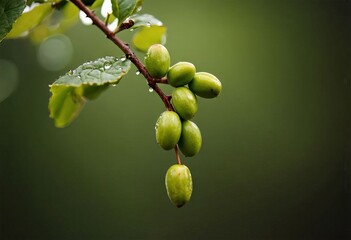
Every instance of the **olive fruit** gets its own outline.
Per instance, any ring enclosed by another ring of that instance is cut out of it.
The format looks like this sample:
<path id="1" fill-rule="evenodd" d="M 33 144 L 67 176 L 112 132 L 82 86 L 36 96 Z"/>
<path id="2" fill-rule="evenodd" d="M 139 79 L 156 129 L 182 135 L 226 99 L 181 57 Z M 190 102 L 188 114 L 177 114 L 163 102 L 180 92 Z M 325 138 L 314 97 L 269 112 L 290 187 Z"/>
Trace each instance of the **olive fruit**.
<path id="1" fill-rule="evenodd" d="M 190 200 L 192 192 L 192 179 L 191 174 L 189 168 L 184 165 L 179 164 L 175 164 L 170 167 L 166 173 L 165 182 L 167 193 L 170 200 L 175 206 L 179 208 L 186 204 Z"/>
<path id="2" fill-rule="evenodd" d="M 175 110 L 179 115 L 182 119 L 187 120 L 192 119 L 195 115 L 198 109 L 197 103 L 197 99 L 193 92 L 188 89 L 189 88 L 183 87 L 178 87 L 173 90 L 172 95 L 172 103 Z"/>
<path id="3" fill-rule="evenodd" d="M 151 46 L 150 46 L 146 54 L 145 61 L 145 66 L 149 73 L 153 78 L 161 78 L 166 75 L 169 69 L 170 65 L 170 56 L 168 50 L 161 44 L 155 44 Z"/>
<path id="4" fill-rule="evenodd" d="M 179 148 L 183 154 L 187 157 L 191 157 L 197 154 L 200 150 L 202 143 L 202 139 L 200 130 L 197 125 L 193 122 L 188 120 L 189 121 L 183 121 L 182 124 L 182 128 L 181 135 L 180 139 L 178 143 Z"/>
<path id="5" fill-rule="evenodd" d="M 195 93 L 197 95 L 204 98 L 212 98 L 216 97 L 220 94 L 222 87 L 221 82 L 213 75 L 209 73 L 205 72 L 200 72 L 196 73 L 192 81 L 188 83 L 189 89 Z"/>
<path id="6" fill-rule="evenodd" d="M 191 63 L 187 62 L 178 62 L 170 68 L 167 74 L 167 78 L 168 82 L 171 86 L 176 87 L 183 86 L 189 83 L 193 78 L 195 74 L 196 70 L 195 66 Z"/>
<path id="7" fill-rule="evenodd" d="M 156 128 L 156 140 L 159 145 L 165 150 L 169 150 L 175 147 L 179 140 L 181 132 L 181 122 L 179 117 L 177 113 L 173 111 L 164 111 L 159 117 L 156 123 L 155 130 Z"/>

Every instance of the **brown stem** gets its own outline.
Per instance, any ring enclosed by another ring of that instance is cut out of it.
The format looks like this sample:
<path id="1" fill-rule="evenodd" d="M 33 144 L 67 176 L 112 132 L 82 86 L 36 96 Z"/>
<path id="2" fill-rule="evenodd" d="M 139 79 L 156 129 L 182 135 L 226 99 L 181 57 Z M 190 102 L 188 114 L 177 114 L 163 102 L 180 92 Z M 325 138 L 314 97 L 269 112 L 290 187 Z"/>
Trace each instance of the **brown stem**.
<path id="1" fill-rule="evenodd" d="M 168 81 L 166 77 L 160 79 L 156 79 L 156 82 L 162 84 L 168 84 Z"/>
<path id="2" fill-rule="evenodd" d="M 137 57 L 127 44 L 126 44 L 119 38 L 115 34 L 115 33 L 108 28 L 103 21 L 98 18 L 89 8 L 84 5 L 81 0 L 69 0 L 82 11 L 92 20 L 94 25 L 98 27 L 106 36 L 109 39 L 122 50 L 126 57 L 128 59 L 136 66 L 139 71 L 146 79 L 148 83 L 149 87 L 151 87 L 159 96 L 168 110 L 172 111 L 173 108 L 168 98 L 158 86 L 156 80 L 152 77 L 150 75 L 145 67 L 142 63 Z"/>
<path id="3" fill-rule="evenodd" d="M 175 146 L 175 151 L 177 163 L 181 165 L 182 164 L 180 158 L 178 147 L 178 145 Z"/>

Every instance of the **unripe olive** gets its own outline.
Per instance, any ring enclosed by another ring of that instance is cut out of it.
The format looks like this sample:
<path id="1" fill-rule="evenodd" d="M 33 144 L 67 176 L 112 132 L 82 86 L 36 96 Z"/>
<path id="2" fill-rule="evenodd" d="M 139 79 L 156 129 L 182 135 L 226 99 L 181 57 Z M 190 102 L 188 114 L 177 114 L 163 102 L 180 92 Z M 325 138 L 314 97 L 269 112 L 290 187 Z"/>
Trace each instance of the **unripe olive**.
<path id="1" fill-rule="evenodd" d="M 175 164 L 170 167 L 166 173 L 165 182 L 167 193 L 170 200 L 175 206 L 179 208 L 186 204 L 190 200 L 192 192 L 192 179 L 190 171 L 185 165 Z"/>
<path id="2" fill-rule="evenodd" d="M 173 111 L 166 111 L 161 114 L 156 123 L 155 130 L 156 128 L 156 140 L 159 145 L 165 150 L 169 150 L 175 147 L 179 140 L 181 132 L 181 122 L 179 117 L 177 113 Z"/>
<path id="3" fill-rule="evenodd" d="M 188 89 L 189 88 L 183 87 L 178 87 L 173 90 L 172 97 L 172 103 L 175 110 L 179 115 L 182 119 L 187 120 L 192 119 L 195 115 L 198 109 L 197 100 L 197 99 L 193 92 Z"/>
<path id="4" fill-rule="evenodd" d="M 161 78 L 166 75 L 169 69 L 170 65 L 170 56 L 168 50 L 161 44 L 155 44 L 151 46 L 150 46 L 146 54 L 145 61 L 145 66 L 151 76 L 155 78 Z"/>
<path id="5" fill-rule="evenodd" d="M 205 72 L 200 72 L 196 73 L 192 81 L 188 83 L 189 89 L 195 93 L 197 95 L 204 98 L 212 98 L 216 97 L 220 94 L 222 87 L 221 82 L 213 75 L 209 73 Z"/>
<path id="6" fill-rule="evenodd" d="M 179 148 L 184 155 L 188 157 L 191 157 L 197 154 L 200 150 L 202 143 L 202 139 L 200 130 L 197 125 L 193 122 L 188 120 L 189 121 L 183 121 L 182 124 L 182 128 L 181 135 L 180 139 L 178 143 Z"/>
<path id="7" fill-rule="evenodd" d="M 168 82 L 171 86 L 176 87 L 183 86 L 189 83 L 193 78 L 195 74 L 196 70 L 195 66 L 191 63 L 187 62 L 178 62 L 170 68 L 167 74 L 167 78 Z"/>

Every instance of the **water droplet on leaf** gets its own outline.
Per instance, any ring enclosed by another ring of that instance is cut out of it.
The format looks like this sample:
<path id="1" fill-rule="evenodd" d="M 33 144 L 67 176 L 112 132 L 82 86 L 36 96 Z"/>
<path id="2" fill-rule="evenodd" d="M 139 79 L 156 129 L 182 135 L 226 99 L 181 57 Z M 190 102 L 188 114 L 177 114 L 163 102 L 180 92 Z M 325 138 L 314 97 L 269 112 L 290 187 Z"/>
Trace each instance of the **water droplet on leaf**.
<path id="1" fill-rule="evenodd" d="M 122 62 L 126 61 L 126 57 L 122 57 L 121 60 Z"/>
<path id="2" fill-rule="evenodd" d="M 104 65 L 104 69 L 107 70 L 111 68 L 111 64 L 109 63 L 105 63 Z"/>
<path id="3" fill-rule="evenodd" d="M 148 90 L 150 93 L 154 91 L 154 89 L 150 87 L 149 88 Z"/>
<path id="4" fill-rule="evenodd" d="M 136 75 L 139 75 L 140 73 L 140 71 L 138 69 L 136 72 Z"/>

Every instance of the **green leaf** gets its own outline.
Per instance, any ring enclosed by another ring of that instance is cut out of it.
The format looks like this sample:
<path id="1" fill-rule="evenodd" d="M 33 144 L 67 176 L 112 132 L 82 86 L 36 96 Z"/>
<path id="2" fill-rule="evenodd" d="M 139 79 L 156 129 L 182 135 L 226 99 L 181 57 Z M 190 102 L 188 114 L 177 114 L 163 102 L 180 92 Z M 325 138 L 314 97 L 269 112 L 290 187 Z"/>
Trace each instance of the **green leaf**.
<path id="1" fill-rule="evenodd" d="M 90 7 L 90 9 L 95 9 L 102 6 L 102 5 L 104 1 L 105 0 L 96 0 Z"/>
<path id="2" fill-rule="evenodd" d="M 132 42 L 136 49 L 143 52 L 147 52 L 148 48 L 152 45 L 158 43 L 165 44 L 166 38 L 166 27 L 162 26 L 152 26 L 148 27 L 142 27 L 139 31 L 135 33 L 133 37 Z"/>
<path id="3" fill-rule="evenodd" d="M 148 14 L 141 14 L 143 15 L 137 14 L 135 14 L 131 16 L 130 19 L 133 20 L 134 24 L 130 29 L 133 29 L 138 28 L 143 26 L 147 27 L 154 26 L 163 26 L 163 23 L 152 15 Z"/>
<path id="4" fill-rule="evenodd" d="M 6 35 L 10 32 L 16 19 L 20 16 L 23 11 L 25 7 L 25 3 L 24 0 L 1 0 L 0 3 L 0 43 Z"/>
<path id="5" fill-rule="evenodd" d="M 49 101 L 49 105 L 50 117 L 54 119 L 55 125 L 57 127 L 64 127 L 68 125 L 78 116 L 86 101 L 95 99 L 111 85 L 116 85 L 124 75 L 126 75 L 130 68 L 131 64 L 130 60 L 121 59 L 119 60 L 114 57 L 106 57 L 85 63 L 74 70 L 72 70 L 62 76 L 51 85 L 50 88 L 52 95 Z"/>
<path id="6" fill-rule="evenodd" d="M 119 26 L 129 17 L 134 13 L 140 10 L 143 0 L 111 0 L 112 6 L 113 14 L 118 20 L 118 26 Z"/>
<path id="7" fill-rule="evenodd" d="M 23 36 L 43 21 L 44 18 L 50 14 L 53 10 L 51 3 L 44 3 L 46 4 L 41 4 L 37 6 L 36 6 L 31 10 L 22 14 L 14 24 L 12 29 L 6 37 L 7 38 L 15 38 Z"/>
<path id="8" fill-rule="evenodd" d="M 73 3 L 69 2 L 59 11 L 55 11 L 50 17 L 45 19 L 45 21 L 42 21 L 40 25 L 36 27 L 30 32 L 29 37 L 34 43 L 40 43 L 46 38 L 51 35 L 63 33 L 70 27 L 78 20 L 79 10 Z"/>

